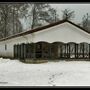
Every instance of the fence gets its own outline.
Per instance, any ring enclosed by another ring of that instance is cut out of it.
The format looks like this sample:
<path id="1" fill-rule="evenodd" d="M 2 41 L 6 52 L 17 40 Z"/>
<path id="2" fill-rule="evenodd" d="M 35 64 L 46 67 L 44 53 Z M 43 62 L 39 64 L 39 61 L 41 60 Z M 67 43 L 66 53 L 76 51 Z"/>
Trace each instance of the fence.
<path id="1" fill-rule="evenodd" d="M 33 43 L 29 43 L 25 44 L 25 43 L 14 45 L 14 58 L 21 59 L 19 60 L 30 59 L 72 59 L 70 58 L 77 59 L 89 59 L 90 57 L 90 44 L 84 42 L 80 43 L 70 42 L 67 43 L 59 42 L 47 43 L 49 42 L 40 41 L 42 42 Z"/>

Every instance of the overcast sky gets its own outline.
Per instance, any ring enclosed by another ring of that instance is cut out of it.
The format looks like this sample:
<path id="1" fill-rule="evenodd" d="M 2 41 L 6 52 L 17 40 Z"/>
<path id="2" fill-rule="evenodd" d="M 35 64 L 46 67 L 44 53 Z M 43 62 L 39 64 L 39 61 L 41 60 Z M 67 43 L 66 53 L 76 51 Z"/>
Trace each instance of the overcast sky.
<path id="1" fill-rule="evenodd" d="M 67 8 L 71 10 L 75 11 L 75 16 L 74 21 L 77 23 L 81 22 L 83 15 L 86 15 L 84 14 L 89 13 L 90 16 L 90 4 L 86 3 L 88 4 L 49 4 L 56 9 L 57 9 L 57 11 L 61 18 L 62 14 L 61 10 L 63 10 Z"/>
<path id="2" fill-rule="evenodd" d="M 75 11 L 75 18 L 73 20 L 76 24 L 81 23 L 83 15 L 86 15 L 84 14 L 89 13 L 90 16 L 90 4 L 86 3 L 88 4 L 78 4 L 80 3 L 76 4 L 65 4 L 67 3 L 63 4 L 59 3 L 60 4 L 49 4 L 58 11 L 56 12 L 58 13 L 60 18 L 62 17 L 62 10 L 67 9 L 69 9 Z M 23 23 L 24 23 L 23 25 L 25 30 L 27 27 L 27 23 L 25 26 L 25 21 L 23 19 L 22 22 Z"/>

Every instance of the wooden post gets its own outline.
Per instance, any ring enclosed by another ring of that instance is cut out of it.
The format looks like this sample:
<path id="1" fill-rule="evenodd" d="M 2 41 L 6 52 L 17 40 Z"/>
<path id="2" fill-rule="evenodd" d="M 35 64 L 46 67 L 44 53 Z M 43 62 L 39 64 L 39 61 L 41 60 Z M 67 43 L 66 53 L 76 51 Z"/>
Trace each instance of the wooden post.
<path id="1" fill-rule="evenodd" d="M 23 42 L 23 61 L 25 58 L 25 44 Z"/>
<path id="2" fill-rule="evenodd" d="M 15 44 L 13 47 L 13 56 L 14 54 L 13 58 L 17 57 L 15 55 Z"/>
<path id="3" fill-rule="evenodd" d="M 33 43 L 34 47 L 33 48 L 33 59 L 36 59 L 36 43 Z"/>
<path id="4" fill-rule="evenodd" d="M 67 59 L 68 57 L 68 42 L 66 45 L 67 49 L 66 47 L 67 51 Z"/>
<path id="5" fill-rule="evenodd" d="M 21 45 L 21 53 L 20 57 L 22 60 L 23 54 L 22 56 L 23 51 L 22 44 Z"/>
<path id="6" fill-rule="evenodd" d="M 76 44 L 77 46 L 77 60 L 78 58 L 78 44 Z"/>
<path id="7" fill-rule="evenodd" d="M 76 48 L 77 50 L 76 45 L 76 43 L 74 44 L 75 48 L 75 60 L 77 57 L 76 52 L 77 52 Z"/>
<path id="8" fill-rule="evenodd" d="M 89 60 L 90 58 L 90 43 L 89 45 Z"/>
<path id="9" fill-rule="evenodd" d="M 16 46 L 16 57 L 18 60 L 18 43 Z"/>
<path id="10" fill-rule="evenodd" d="M 17 58 L 19 58 L 19 43 L 17 46 Z"/>
<path id="11" fill-rule="evenodd" d="M 31 57 L 29 55 L 30 51 L 30 47 L 29 43 L 27 43 L 26 50 L 26 58 L 27 58 Z"/>
<path id="12" fill-rule="evenodd" d="M 18 43 L 16 46 L 17 49 L 16 50 L 16 57 L 18 60 Z"/>
<path id="13" fill-rule="evenodd" d="M 64 49 L 64 43 L 62 46 L 62 58 L 64 58 L 64 51 L 63 53 Z"/>
<path id="14" fill-rule="evenodd" d="M 48 56 L 50 60 L 51 58 L 51 44 L 49 42 L 48 47 L 48 52 L 49 56 Z"/>
<path id="15" fill-rule="evenodd" d="M 21 43 L 19 47 L 20 51 L 19 54 L 20 56 L 19 57 L 21 60 Z"/>
<path id="16" fill-rule="evenodd" d="M 60 56 L 62 59 L 62 46 L 61 44 L 60 49 L 61 50 L 60 53 L 61 53 Z"/>
<path id="17" fill-rule="evenodd" d="M 42 43 L 40 43 L 41 45 L 41 58 L 43 59 L 44 58 L 44 54 L 43 45 L 46 45 Z"/>
<path id="18" fill-rule="evenodd" d="M 22 45 L 21 43 L 19 49 L 20 47 L 20 54 L 19 59 L 21 60 L 22 49 L 21 46 Z"/>
<path id="19" fill-rule="evenodd" d="M 20 43 L 18 46 L 18 59 L 20 59 Z"/>
<path id="20" fill-rule="evenodd" d="M 24 60 L 24 43 L 22 43 L 21 46 L 21 60 Z"/>
<path id="21" fill-rule="evenodd" d="M 30 43 L 30 57 L 32 60 L 33 56 L 33 43 Z"/>
<path id="22" fill-rule="evenodd" d="M 27 49 L 27 47 L 29 51 L 28 44 L 27 42 L 25 45 L 25 60 L 27 57 L 27 53 L 28 55 Z"/>
<path id="23" fill-rule="evenodd" d="M 32 49 L 30 42 L 28 45 L 29 47 L 28 58 L 32 59 L 31 58 L 31 47 Z"/>
<path id="24" fill-rule="evenodd" d="M 70 57 L 70 44 L 68 44 L 69 46 L 69 59 Z"/>
<path id="25" fill-rule="evenodd" d="M 63 52 L 64 55 L 64 59 L 65 57 L 65 44 L 63 45 L 64 47 L 64 54 Z"/>
<path id="26" fill-rule="evenodd" d="M 75 53 L 77 59 L 78 57 L 78 44 L 75 44 L 75 50 L 76 48 Z"/>
<path id="27" fill-rule="evenodd" d="M 67 58 L 69 58 L 69 46 L 67 42 Z"/>
<path id="28" fill-rule="evenodd" d="M 51 53 L 51 60 L 53 57 L 53 44 L 51 42 L 51 49 L 50 47 L 51 51 L 50 49 Z"/>
<path id="29" fill-rule="evenodd" d="M 14 58 L 16 58 L 16 45 L 14 45 Z"/>
<path id="30" fill-rule="evenodd" d="M 84 55 L 84 42 L 83 45 L 83 58 L 85 58 Z"/>
<path id="31" fill-rule="evenodd" d="M 66 44 L 64 44 L 65 46 L 65 58 L 67 58 L 66 48 Z"/>
<path id="32" fill-rule="evenodd" d="M 22 45 L 22 59 L 24 59 L 24 42 Z"/>

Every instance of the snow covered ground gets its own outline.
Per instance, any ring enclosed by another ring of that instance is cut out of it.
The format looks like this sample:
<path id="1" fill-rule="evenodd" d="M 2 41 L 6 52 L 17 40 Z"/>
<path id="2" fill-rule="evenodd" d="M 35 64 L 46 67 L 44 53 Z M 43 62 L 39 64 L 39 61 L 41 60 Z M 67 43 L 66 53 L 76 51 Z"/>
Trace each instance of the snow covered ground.
<path id="1" fill-rule="evenodd" d="M 66 61 L 54 62 L 50 62 L 39 64 L 27 64 L 20 62 L 17 60 L 4 59 L 0 58 L 0 86 L 90 86 L 90 62 L 88 61 Z"/>

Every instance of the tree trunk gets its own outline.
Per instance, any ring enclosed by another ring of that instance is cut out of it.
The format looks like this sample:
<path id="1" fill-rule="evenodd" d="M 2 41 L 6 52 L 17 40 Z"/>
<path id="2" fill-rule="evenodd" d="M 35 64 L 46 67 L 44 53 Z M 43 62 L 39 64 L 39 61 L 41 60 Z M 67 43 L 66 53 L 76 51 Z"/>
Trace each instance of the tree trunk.
<path id="1" fill-rule="evenodd" d="M 35 25 L 36 13 L 35 9 L 35 5 L 34 4 L 33 9 L 32 15 L 33 13 L 32 17 L 33 15 L 32 20 L 33 18 L 32 22 L 31 29 L 33 29 Z"/>
<path id="2" fill-rule="evenodd" d="M 13 8 L 13 35 L 14 33 L 14 29 L 15 31 L 14 26 L 14 21 L 15 23 L 14 18 L 14 13 L 15 15 L 14 10 L 16 8 Z"/>

